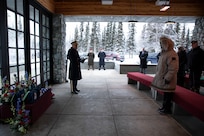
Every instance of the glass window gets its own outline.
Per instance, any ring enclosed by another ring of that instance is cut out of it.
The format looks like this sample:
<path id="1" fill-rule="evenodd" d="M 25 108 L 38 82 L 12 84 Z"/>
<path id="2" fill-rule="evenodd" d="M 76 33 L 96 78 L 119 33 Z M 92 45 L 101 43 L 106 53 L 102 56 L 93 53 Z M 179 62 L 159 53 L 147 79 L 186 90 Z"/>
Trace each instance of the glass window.
<path id="1" fill-rule="evenodd" d="M 41 82 L 40 77 L 41 76 L 37 76 L 37 84 L 39 84 L 41 83 L 40 80 Z"/>
<path id="2" fill-rule="evenodd" d="M 18 32 L 18 48 L 24 48 L 24 33 L 20 32 Z"/>
<path id="3" fill-rule="evenodd" d="M 43 38 L 42 48 L 44 49 L 48 48 L 45 46 L 47 46 L 46 41 L 47 40 Z"/>
<path id="4" fill-rule="evenodd" d="M 40 63 L 36 63 L 36 75 L 39 75 L 40 73 Z"/>
<path id="5" fill-rule="evenodd" d="M 32 35 L 30 35 L 30 48 L 35 48 L 35 43 L 34 36 Z"/>
<path id="6" fill-rule="evenodd" d="M 50 60 L 50 53 L 48 49 L 47 52 L 47 60 Z"/>
<path id="7" fill-rule="evenodd" d="M 19 78 L 20 80 L 24 80 L 25 79 L 24 75 L 25 77 L 25 65 L 21 65 L 23 66 L 19 66 Z"/>
<path id="8" fill-rule="evenodd" d="M 18 14 L 17 15 L 17 29 L 20 31 L 24 31 L 24 17 Z"/>
<path id="9" fill-rule="evenodd" d="M 36 50 L 36 62 L 39 62 L 40 60 L 40 50 Z"/>
<path id="10" fill-rule="evenodd" d="M 42 15 L 42 25 L 45 26 L 46 24 L 46 16 L 44 15 Z"/>
<path id="11" fill-rule="evenodd" d="M 48 80 L 47 77 L 47 73 L 45 71 L 44 76 L 44 81 Z"/>
<path id="12" fill-rule="evenodd" d="M 17 58 L 16 49 L 9 49 L 9 65 L 12 66 L 17 65 Z"/>
<path id="13" fill-rule="evenodd" d="M 33 50 L 30 50 L 30 55 L 31 63 L 35 62 L 35 50 L 31 49 Z"/>
<path id="14" fill-rule="evenodd" d="M 7 16 L 8 36 L 8 49 L 9 61 L 8 59 L 10 74 L 7 76 L 10 76 L 10 84 L 12 84 L 15 82 L 14 75 L 14 74 L 17 75 L 19 81 L 20 79 L 19 74 L 25 73 L 25 52 L 24 45 L 25 41 L 24 34 L 25 36 L 24 29 L 25 25 L 24 23 L 25 19 L 23 15 L 24 5 L 23 7 L 24 0 L 7 0 L 7 8 L 8 6 L 7 12 Z"/>
<path id="15" fill-rule="evenodd" d="M 16 47 L 16 31 L 12 30 L 8 30 L 8 46 L 11 47 Z"/>
<path id="16" fill-rule="evenodd" d="M 31 75 L 33 78 L 36 74 L 35 69 L 35 64 L 31 64 Z"/>
<path id="17" fill-rule="evenodd" d="M 46 25 L 49 29 L 49 19 L 50 18 L 46 17 Z"/>
<path id="18" fill-rule="evenodd" d="M 35 23 L 35 35 L 39 36 L 39 24 L 37 23 Z"/>
<path id="19" fill-rule="evenodd" d="M 47 28 L 46 38 L 50 38 L 49 35 L 49 29 Z"/>
<path id="20" fill-rule="evenodd" d="M 7 23 L 5 28 L 7 28 L 7 32 L 6 36 L 8 39 L 5 44 L 9 43 L 5 47 L 9 48 L 4 49 L 8 54 L 8 61 L 6 58 L 6 64 L 9 69 L 4 71 L 10 71 L 10 73 L 6 73 L 9 78 L 10 75 L 10 83 L 13 84 L 14 82 L 14 75 L 15 73 L 20 81 L 23 77 L 24 79 L 25 71 L 30 71 L 31 77 L 36 79 L 38 86 L 41 82 L 44 82 L 44 77 L 46 81 L 50 76 L 49 70 L 50 68 L 50 58 L 46 58 L 50 56 L 50 49 L 49 45 L 50 41 L 50 37 L 49 33 L 50 33 L 49 23 L 50 23 L 48 14 L 42 14 L 45 10 L 39 10 L 43 7 L 35 5 L 36 2 L 26 2 L 26 0 L 5 0 L 7 7 L 6 14 L 7 12 Z M 25 18 L 24 12 L 25 12 L 24 7 L 28 7 L 28 18 Z M 27 61 L 31 64 L 25 67 L 26 59 L 28 53 L 30 60 Z M 3 67 L 0 60 L 0 80 L 2 77 L 1 72 Z M 31 50 L 28 52 L 24 48 Z M 27 43 L 27 38 L 28 40 L 31 43 Z M 25 28 L 29 28 L 26 31 Z M 3 59 L 1 55 L 0 59 Z M 0 51 L 2 50 L 0 46 Z M 28 4 L 30 5 L 23 5 Z M 40 32 L 43 31 L 43 33 Z M 0 88 L 1 90 L 1 85 Z"/>
<path id="21" fill-rule="evenodd" d="M 17 71 L 17 67 L 10 67 L 10 84 L 14 84 L 15 80 L 14 74 L 15 75 L 18 77 Z"/>
<path id="22" fill-rule="evenodd" d="M 34 25 L 34 21 L 30 20 L 30 34 L 34 34 L 34 28 L 35 30 Z"/>
<path id="23" fill-rule="evenodd" d="M 43 50 L 43 61 L 46 61 L 47 57 L 46 59 L 46 55 L 47 51 L 45 50 Z"/>
<path id="24" fill-rule="evenodd" d="M 50 69 L 50 61 L 47 61 L 47 71 L 51 70 Z"/>
<path id="25" fill-rule="evenodd" d="M 35 21 L 38 22 L 39 22 L 39 10 L 35 9 Z"/>
<path id="26" fill-rule="evenodd" d="M 47 48 L 49 51 L 50 47 L 50 43 L 48 39 L 47 41 Z"/>
<path id="27" fill-rule="evenodd" d="M 36 49 L 40 49 L 39 42 L 39 37 L 36 36 Z"/>
<path id="28" fill-rule="evenodd" d="M 50 79 L 50 72 L 47 72 L 47 78 Z"/>
<path id="29" fill-rule="evenodd" d="M 25 60 L 24 49 L 19 49 L 18 52 L 18 60 L 20 65 L 23 64 L 25 64 Z"/>
<path id="30" fill-rule="evenodd" d="M 24 10 L 23 5 L 23 0 L 17 0 L 17 12 L 23 14 L 23 8 Z"/>
<path id="31" fill-rule="evenodd" d="M 30 19 L 34 20 L 34 7 L 30 5 L 30 11 L 29 9 L 30 13 Z"/>
<path id="32" fill-rule="evenodd" d="M 16 28 L 15 21 L 16 23 L 15 13 L 9 10 L 7 10 L 7 22 L 8 28 L 16 29 Z"/>
<path id="33" fill-rule="evenodd" d="M 46 27 L 43 27 L 42 32 L 42 36 L 46 38 L 46 35 L 47 31 Z"/>
<path id="34" fill-rule="evenodd" d="M 13 10 L 15 10 L 15 0 L 7 0 L 7 7 Z"/>
<path id="35" fill-rule="evenodd" d="M 46 64 L 48 63 L 44 62 L 43 63 L 43 72 L 46 72 L 47 70 L 47 69 L 46 66 L 47 68 Z"/>

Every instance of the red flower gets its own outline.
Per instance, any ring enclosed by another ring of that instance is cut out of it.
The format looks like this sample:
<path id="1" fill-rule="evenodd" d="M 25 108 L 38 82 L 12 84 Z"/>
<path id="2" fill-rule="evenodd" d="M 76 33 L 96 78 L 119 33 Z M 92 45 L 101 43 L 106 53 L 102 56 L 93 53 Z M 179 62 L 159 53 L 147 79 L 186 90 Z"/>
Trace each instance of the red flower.
<path id="1" fill-rule="evenodd" d="M 20 111 L 19 109 L 18 114 L 22 114 L 23 113 L 21 109 Z"/>
<path id="2" fill-rule="evenodd" d="M 8 94 L 6 93 L 5 92 L 4 97 L 8 97 Z"/>
<path id="3" fill-rule="evenodd" d="M 9 84 L 5 84 L 5 87 L 8 88 L 9 86 Z"/>
<path id="4" fill-rule="evenodd" d="M 13 90 L 9 90 L 10 93 L 13 93 L 15 91 Z"/>
<path id="5" fill-rule="evenodd" d="M 21 120 L 20 125 L 24 125 L 24 122 L 22 121 Z"/>

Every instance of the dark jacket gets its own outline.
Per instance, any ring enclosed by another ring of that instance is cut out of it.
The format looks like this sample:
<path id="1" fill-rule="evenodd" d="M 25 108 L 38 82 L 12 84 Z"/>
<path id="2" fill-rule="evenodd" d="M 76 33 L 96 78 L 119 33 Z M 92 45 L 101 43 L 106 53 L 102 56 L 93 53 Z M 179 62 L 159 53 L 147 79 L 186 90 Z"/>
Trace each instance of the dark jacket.
<path id="1" fill-rule="evenodd" d="M 191 71 L 195 71 L 200 72 L 203 70 L 204 62 L 203 60 L 204 56 L 204 52 L 200 47 L 200 46 L 197 47 L 191 50 L 188 54 L 188 66 Z"/>
<path id="2" fill-rule="evenodd" d="M 81 62 L 80 57 L 77 50 L 71 47 L 68 51 L 67 58 L 68 59 L 70 60 L 69 73 L 69 79 L 72 80 L 80 80 L 82 78 L 81 73 L 80 62 L 80 60 Z"/>
<path id="3" fill-rule="evenodd" d="M 105 60 L 104 60 L 106 56 L 106 53 L 102 51 L 101 50 L 98 54 L 99 60 L 99 65 L 105 65 Z"/>
<path id="4" fill-rule="evenodd" d="M 177 76 L 178 74 L 178 77 L 184 77 L 185 75 L 187 60 L 187 54 L 185 50 L 178 52 L 179 62 L 179 68 Z"/>
<path id="5" fill-rule="evenodd" d="M 147 62 L 148 52 L 146 51 L 142 52 L 142 50 L 139 55 L 140 61 L 140 68 L 147 68 Z"/>
<path id="6" fill-rule="evenodd" d="M 93 52 L 89 52 L 87 56 L 88 56 L 88 65 L 93 65 L 94 63 L 95 54 Z"/>

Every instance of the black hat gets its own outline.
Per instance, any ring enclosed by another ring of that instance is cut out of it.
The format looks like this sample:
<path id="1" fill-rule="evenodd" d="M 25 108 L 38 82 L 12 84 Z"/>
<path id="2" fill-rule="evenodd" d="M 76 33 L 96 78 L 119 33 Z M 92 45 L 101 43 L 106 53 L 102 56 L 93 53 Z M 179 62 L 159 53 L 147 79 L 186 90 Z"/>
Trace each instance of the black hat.
<path id="1" fill-rule="evenodd" d="M 196 40 L 192 40 L 191 43 L 197 43 L 197 41 Z"/>
<path id="2" fill-rule="evenodd" d="M 77 41 L 73 41 L 73 42 L 70 43 L 73 44 L 77 43 Z"/>

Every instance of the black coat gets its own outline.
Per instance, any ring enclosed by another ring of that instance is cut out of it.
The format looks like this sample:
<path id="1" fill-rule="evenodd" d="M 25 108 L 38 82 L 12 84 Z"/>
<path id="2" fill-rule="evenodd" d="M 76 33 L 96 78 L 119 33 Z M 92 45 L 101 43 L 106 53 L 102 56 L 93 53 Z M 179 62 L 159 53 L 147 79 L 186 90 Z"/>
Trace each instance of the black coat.
<path id="1" fill-rule="evenodd" d="M 82 78 L 81 73 L 80 60 L 81 62 L 80 57 L 77 50 L 71 47 L 68 51 L 67 58 L 68 59 L 70 60 L 69 73 L 69 79 L 72 80 L 80 80 Z"/>
<path id="2" fill-rule="evenodd" d="M 105 65 L 105 60 L 104 60 L 106 56 L 106 53 L 102 51 L 98 53 L 99 61 L 99 65 Z"/>
<path id="3" fill-rule="evenodd" d="M 145 50 L 143 54 L 142 51 L 141 51 L 139 55 L 140 61 L 140 68 L 147 68 L 147 62 L 148 52 L 146 51 Z"/>
<path id="4" fill-rule="evenodd" d="M 200 46 L 197 47 L 191 50 L 188 54 L 188 65 L 190 70 L 200 72 L 203 70 L 204 62 L 203 60 L 204 56 L 204 52 L 200 47 Z"/>
<path id="5" fill-rule="evenodd" d="M 178 52 L 179 61 L 179 65 L 178 76 L 180 77 L 184 77 L 185 75 L 187 60 L 187 54 L 185 50 Z"/>

